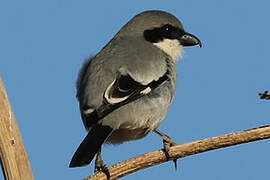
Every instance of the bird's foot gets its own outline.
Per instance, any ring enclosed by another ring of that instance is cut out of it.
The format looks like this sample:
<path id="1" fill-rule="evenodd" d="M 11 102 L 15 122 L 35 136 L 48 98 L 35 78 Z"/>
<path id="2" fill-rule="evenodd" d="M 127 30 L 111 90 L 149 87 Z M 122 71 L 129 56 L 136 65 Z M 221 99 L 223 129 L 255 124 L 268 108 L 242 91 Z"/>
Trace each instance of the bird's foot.
<path id="1" fill-rule="evenodd" d="M 94 172 L 96 173 L 97 172 L 102 172 L 106 175 L 108 180 L 110 180 L 110 174 L 109 170 L 107 166 L 103 161 L 100 155 L 98 153 L 95 161 L 95 168 Z"/>
<path id="2" fill-rule="evenodd" d="M 167 159 L 172 159 L 169 154 L 169 151 L 171 147 L 177 145 L 169 136 L 156 129 L 154 132 L 161 136 L 161 137 L 163 140 L 163 145 L 164 149 L 163 150 Z M 173 159 L 175 170 L 177 170 L 177 158 L 173 158 Z"/>
<path id="3" fill-rule="evenodd" d="M 165 154 L 167 159 L 171 159 L 170 154 L 169 156 L 169 151 L 171 147 L 176 145 L 176 144 L 173 140 L 168 137 L 170 136 L 166 136 L 166 141 L 164 138 L 163 141 L 164 152 Z M 177 170 L 177 158 L 176 158 L 174 159 L 173 159 L 175 170 Z"/>

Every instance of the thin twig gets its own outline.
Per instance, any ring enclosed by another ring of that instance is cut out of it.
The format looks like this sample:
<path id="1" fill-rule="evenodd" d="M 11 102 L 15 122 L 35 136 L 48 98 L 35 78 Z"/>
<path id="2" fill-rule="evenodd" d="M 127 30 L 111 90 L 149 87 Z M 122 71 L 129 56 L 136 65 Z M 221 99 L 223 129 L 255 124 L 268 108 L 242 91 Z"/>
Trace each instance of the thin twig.
<path id="1" fill-rule="evenodd" d="M 265 139 L 270 138 L 270 125 L 255 128 L 233 133 L 221 136 L 209 138 L 188 143 L 174 146 L 169 149 L 169 154 L 172 159 L 177 158 L 181 158 L 192 155 L 212 150 L 244 143 L 261 140 Z M 110 167 L 109 168 L 111 179 L 116 179 L 125 176 L 130 173 L 162 163 L 168 161 L 163 151 L 162 150 L 159 150 L 151 152 L 129 159 L 124 161 L 116 164 Z M 103 172 L 98 172 L 83 180 L 106 180 L 106 176 Z"/>
<path id="2" fill-rule="evenodd" d="M 267 91 L 263 92 L 265 93 L 259 93 L 260 99 L 263 99 L 270 100 L 270 93 Z"/>

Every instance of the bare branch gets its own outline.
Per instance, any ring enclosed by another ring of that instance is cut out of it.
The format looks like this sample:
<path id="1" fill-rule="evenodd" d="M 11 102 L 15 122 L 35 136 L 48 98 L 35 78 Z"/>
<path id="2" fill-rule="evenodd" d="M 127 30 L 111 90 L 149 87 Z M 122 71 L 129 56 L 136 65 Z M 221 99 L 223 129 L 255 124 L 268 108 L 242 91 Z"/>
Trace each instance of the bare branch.
<path id="1" fill-rule="evenodd" d="M 188 143 L 174 146 L 170 148 L 169 152 L 170 158 L 181 158 L 192 155 L 212 150 L 244 143 L 261 140 L 265 139 L 270 138 L 270 125 L 265 126 L 228 134 L 221 136 L 209 138 Z M 159 164 L 168 161 L 163 151 L 161 149 L 156 151 L 150 152 L 127 160 L 116 164 L 110 167 L 109 168 L 111 179 L 116 179 L 124 176 L 133 172 Z M 105 174 L 101 172 L 98 172 L 83 180 L 106 180 L 107 178 Z"/>
<path id="2" fill-rule="evenodd" d="M 7 94 L 2 81 L 1 76 L 0 77 L 0 155 L 2 163 L 2 168 L 4 171 L 5 179 L 10 180 L 33 180 L 32 172 L 28 158 L 25 149 L 21 135 L 14 115 L 9 102 Z"/>
<path id="3" fill-rule="evenodd" d="M 260 99 L 263 99 L 270 100 L 270 93 L 267 91 L 263 92 L 265 93 L 259 93 Z"/>

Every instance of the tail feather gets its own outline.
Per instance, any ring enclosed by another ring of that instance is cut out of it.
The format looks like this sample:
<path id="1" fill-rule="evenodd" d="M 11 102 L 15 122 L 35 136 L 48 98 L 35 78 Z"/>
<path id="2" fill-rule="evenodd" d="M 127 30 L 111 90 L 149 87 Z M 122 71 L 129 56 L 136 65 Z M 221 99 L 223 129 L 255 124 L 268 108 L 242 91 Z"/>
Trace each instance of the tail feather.
<path id="1" fill-rule="evenodd" d="M 111 127 L 107 126 L 95 125 L 97 126 L 92 127 L 91 129 L 78 148 L 73 156 L 71 161 L 69 165 L 69 167 L 78 167 L 88 165 L 92 160 L 97 152 L 101 147 L 104 142 L 112 132 L 113 129 Z"/>

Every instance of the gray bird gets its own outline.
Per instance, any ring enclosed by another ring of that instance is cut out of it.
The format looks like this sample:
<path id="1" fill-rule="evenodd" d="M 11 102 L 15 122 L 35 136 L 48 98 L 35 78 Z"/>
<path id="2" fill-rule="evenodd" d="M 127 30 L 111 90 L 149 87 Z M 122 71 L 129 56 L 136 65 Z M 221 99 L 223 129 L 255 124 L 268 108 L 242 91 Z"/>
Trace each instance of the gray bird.
<path id="1" fill-rule="evenodd" d="M 101 158 L 101 147 L 103 143 L 121 144 L 125 141 L 136 140 L 144 137 L 149 133 L 153 131 L 160 135 L 170 146 L 174 144 L 169 137 L 162 133 L 157 128 L 165 117 L 172 102 L 174 96 L 177 77 L 176 62 L 182 54 L 183 46 L 192 46 L 197 45 L 201 46 L 200 40 L 195 36 L 185 31 L 180 21 L 173 15 L 163 11 L 155 10 L 143 12 L 135 16 L 125 25 L 120 30 L 113 38 L 98 54 L 86 61 L 81 70 L 77 82 L 77 96 L 80 106 L 81 116 L 85 127 L 89 132 L 75 153 L 70 163 L 69 167 L 77 167 L 87 165 L 90 163 L 96 154 L 95 170 L 108 171 Z"/>

